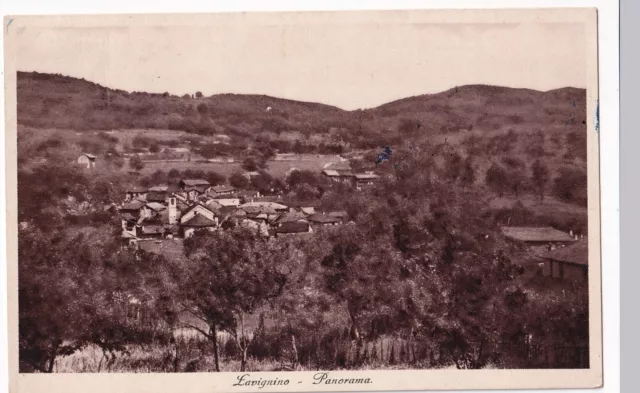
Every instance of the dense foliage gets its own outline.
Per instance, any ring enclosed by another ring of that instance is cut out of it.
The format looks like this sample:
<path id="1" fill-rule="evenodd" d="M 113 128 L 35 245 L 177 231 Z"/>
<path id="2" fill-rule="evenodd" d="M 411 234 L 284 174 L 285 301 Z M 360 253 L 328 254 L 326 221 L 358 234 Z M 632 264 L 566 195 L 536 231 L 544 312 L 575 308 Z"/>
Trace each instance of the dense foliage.
<path id="1" fill-rule="evenodd" d="M 502 216 L 488 208 L 487 195 L 480 187 L 471 187 L 475 175 L 471 161 L 442 151 L 442 160 L 432 154 L 438 146 L 417 145 L 401 159 L 378 169 L 386 175 L 376 187 L 361 193 L 344 184 L 331 184 L 309 171 L 293 171 L 285 182 L 263 173 L 246 185 L 268 190 L 278 180 L 279 186 L 295 195 L 318 200 L 328 209 L 346 211 L 354 223 L 317 231 L 310 237 L 265 240 L 251 231 L 237 227 L 215 233 L 199 232 L 185 242 L 182 258 L 121 250 L 117 240 L 119 224 L 114 212 L 107 209 L 110 197 L 117 201 L 123 185 L 106 181 L 110 172 L 93 177 L 79 170 L 44 166 L 20 174 L 20 221 L 25 223 L 19 234 L 20 300 L 20 370 L 53 372 L 55 361 L 93 345 L 103 349 L 106 368 L 118 357 L 153 344 L 173 349 L 164 371 L 179 371 L 183 367 L 222 370 L 221 359 L 238 359 L 240 370 L 248 369 L 250 361 L 270 359 L 290 362 L 295 367 L 322 368 L 375 366 L 372 362 L 390 365 L 409 362 L 415 367 L 434 367 L 452 364 L 460 368 L 532 366 L 519 350 L 523 344 L 585 346 L 588 341 L 588 313 L 586 288 L 544 281 L 525 272 L 529 259 L 525 250 L 505 241 L 497 228 Z M 209 343 L 210 367 L 187 362 L 172 335 L 172 328 L 194 328 Z M 70 201 L 86 202 L 84 215 L 104 210 L 109 218 L 92 228 L 85 223 L 68 223 Z M 538 163 L 532 169 L 536 193 L 546 184 L 544 168 Z M 145 311 L 143 319 L 130 319 L 131 298 Z M 155 173 L 154 180 L 169 180 L 178 174 Z M 503 162 L 500 167 L 520 169 L 520 162 Z M 500 176 L 490 182 L 497 193 L 509 189 L 497 186 Z M 56 187 L 49 187 L 52 170 L 56 172 Z M 488 350 L 505 342 L 515 347 Z M 523 206 L 522 220 L 532 220 Z M 228 334 L 229 340 L 224 345 L 218 336 Z"/>

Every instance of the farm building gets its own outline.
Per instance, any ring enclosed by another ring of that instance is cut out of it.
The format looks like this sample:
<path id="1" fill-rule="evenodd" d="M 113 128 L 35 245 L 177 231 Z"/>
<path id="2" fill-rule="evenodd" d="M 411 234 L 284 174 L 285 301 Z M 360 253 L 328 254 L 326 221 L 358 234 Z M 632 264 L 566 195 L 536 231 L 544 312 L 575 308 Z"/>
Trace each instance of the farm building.
<path id="1" fill-rule="evenodd" d="M 148 202 L 165 203 L 167 196 L 167 192 L 153 191 L 150 190 L 146 197 L 146 201 Z"/>
<path id="2" fill-rule="evenodd" d="M 325 169 L 321 172 L 324 176 L 335 182 L 347 182 L 351 181 L 353 177 L 353 172 L 349 169 L 342 170 L 330 169 Z"/>
<path id="3" fill-rule="evenodd" d="M 127 202 L 135 199 L 142 200 L 146 200 L 148 192 L 149 191 L 145 188 L 139 187 L 133 187 L 131 188 L 126 190 L 125 193 L 125 202 Z"/>
<path id="4" fill-rule="evenodd" d="M 246 172 L 242 175 L 246 177 L 250 182 L 251 180 L 251 179 L 260 175 L 260 173 L 256 171 L 250 171 Z"/>
<path id="5" fill-rule="evenodd" d="M 308 221 L 313 225 L 320 226 L 329 226 L 341 224 L 343 222 L 342 218 L 337 217 L 326 214 L 315 213 L 308 217 Z"/>
<path id="6" fill-rule="evenodd" d="M 588 242 L 584 240 L 566 247 L 559 248 L 539 254 L 539 256 L 543 261 L 543 275 L 569 281 L 586 282 L 588 278 Z"/>
<path id="7" fill-rule="evenodd" d="M 126 213 L 135 219 L 143 218 L 146 217 L 146 210 L 145 203 L 138 200 L 134 200 L 134 201 L 124 204 L 119 210 L 121 214 Z"/>
<path id="8" fill-rule="evenodd" d="M 289 236 L 294 235 L 304 234 L 314 232 L 308 222 L 303 222 L 297 221 L 299 222 L 287 222 L 283 224 L 276 229 L 276 237 L 285 237 Z"/>
<path id="9" fill-rule="evenodd" d="M 379 177 L 375 174 L 371 173 L 364 173 L 360 174 L 354 174 L 353 177 L 353 181 L 356 188 L 356 189 L 360 190 L 364 187 L 373 185 L 378 178 Z"/>
<path id="10" fill-rule="evenodd" d="M 336 211 L 328 213 L 329 216 L 339 218 L 342 222 L 346 222 L 348 219 L 349 214 L 345 211 Z"/>
<path id="11" fill-rule="evenodd" d="M 182 230 L 184 239 L 191 236 L 196 229 L 206 229 L 212 231 L 218 229 L 218 218 L 216 213 L 200 203 L 196 203 L 183 212 L 182 216 L 180 218 L 180 226 Z"/>
<path id="12" fill-rule="evenodd" d="M 235 188 L 230 186 L 223 185 L 220 185 L 216 186 L 212 186 L 208 193 L 215 197 L 231 195 L 235 190 Z"/>
<path id="13" fill-rule="evenodd" d="M 182 190 L 187 191 L 194 188 L 204 189 L 206 191 L 202 191 L 204 192 L 208 191 L 211 187 L 210 183 L 208 181 L 201 179 L 184 179 L 179 182 L 179 186 Z"/>
<path id="14" fill-rule="evenodd" d="M 210 200 L 215 202 L 218 204 L 222 207 L 229 207 L 231 206 L 236 207 L 240 205 L 240 199 L 238 198 L 229 197 L 225 198 L 214 198 Z"/>
<path id="15" fill-rule="evenodd" d="M 261 195 L 259 191 L 255 190 L 243 190 L 235 193 L 234 196 L 240 199 L 242 203 L 250 202 L 257 198 L 261 197 Z"/>
<path id="16" fill-rule="evenodd" d="M 186 194 L 186 200 L 191 201 L 195 201 L 202 195 L 206 194 L 211 189 L 211 185 L 208 181 L 200 179 L 184 179 L 179 182 L 179 186 L 182 191 Z"/>
<path id="17" fill-rule="evenodd" d="M 281 214 L 277 219 L 277 225 L 280 226 L 283 224 L 287 223 L 296 222 L 306 222 L 306 216 L 304 213 L 296 211 L 292 211 L 294 212 L 289 212 Z"/>
<path id="18" fill-rule="evenodd" d="M 260 201 L 254 201 L 252 202 L 248 202 L 239 206 L 239 207 L 243 209 L 247 207 L 251 207 L 266 208 L 272 209 L 277 212 L 285 211 L 289 208 L 285 205 L 274 202 Z"/>
<path id="19" fill-rule="evenodd" d="M 78 157 L 77 162 L 80 165 L 87 168 L 88 169 L 95 167 L 96 159 L 97 158 L 94 154 L 85 153 Z"/>
<path id="20" fill-rule="evenodd" d="M 169 187 L 168 185 L 157 185 L 152 187 L 151 187 L 147 190 L 150 192 L 167 192 Z"/>

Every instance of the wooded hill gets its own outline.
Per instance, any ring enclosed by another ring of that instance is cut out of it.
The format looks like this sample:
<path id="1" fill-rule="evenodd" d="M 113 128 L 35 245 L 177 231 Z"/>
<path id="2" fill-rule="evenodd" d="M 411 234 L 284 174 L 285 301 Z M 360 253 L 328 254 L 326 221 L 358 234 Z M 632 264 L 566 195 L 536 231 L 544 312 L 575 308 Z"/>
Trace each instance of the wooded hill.
<path id="1" fill-rule="evenodd" d="M 17 72 L 18 123 L 29 127 L 84 130 L 139 129 L 173 129 L 202 134 L 225 134 L 250 139 L 259 134 L 301 133 L 306 136 L 313 134 L 327 134 L 331 140 L 362 148 L 377 147 L 381 139 L 387 143 L 421 136 L 474 130 L 484 132 L 513 129 L 517 131 L 556 130 L 569 132 L 585 130 L 586 93 L 584 89 L 564 88 L 547 92 L 482 85 L 461 86 L 436 94 L 427 94 L 394 101 L 375 108 L 347 111 L 329 105 L 289 100 L 262 95 L 219 94 L 203 98 L 199 93 L 178 97 L 169 93 L 159 94 L 115 90 L 84 80 L 61 75 L 32 72 Z"/>

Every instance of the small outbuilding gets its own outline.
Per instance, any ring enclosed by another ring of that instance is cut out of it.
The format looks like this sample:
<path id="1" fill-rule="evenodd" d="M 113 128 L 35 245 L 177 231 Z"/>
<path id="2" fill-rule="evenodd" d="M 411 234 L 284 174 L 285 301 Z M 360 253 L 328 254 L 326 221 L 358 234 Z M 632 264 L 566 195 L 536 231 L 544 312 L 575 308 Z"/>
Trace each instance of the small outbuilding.
<path id="1" fill-rule="evenodd" d="M 79 158 L 78 156 L 77 163 L 80 165 L 87 168 L 88 169 L 94 168 L 95 167 L 96 159 L 97 158 L 95 155 L 87 153 L 83 153 Z"/>
<path id="2" fill-rule="evenodd" d="M 539 258 L 542 259 L 542 267 L 543 275 L 568 281 L 585 282 L 588 280 L 588 241 L 581 241 L 569 246 L 559 248 L 539 254 Z"/>

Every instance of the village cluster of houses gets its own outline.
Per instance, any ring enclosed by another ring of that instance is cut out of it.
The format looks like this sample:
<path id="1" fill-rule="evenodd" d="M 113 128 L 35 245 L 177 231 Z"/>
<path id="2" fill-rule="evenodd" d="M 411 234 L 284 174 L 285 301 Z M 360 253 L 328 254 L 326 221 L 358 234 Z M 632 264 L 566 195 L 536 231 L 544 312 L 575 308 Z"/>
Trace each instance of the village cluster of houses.
<path id="1" fill-rule="evenodd" d="M 261 235 L 277 237 L 310 233 L 317 227 L 339 225 L 347 222 L 347 213 L 343 211 L 323 212 L 317 211 L 319 204 L 315 201 L 308 202 L 284 201 L 276 196 L 262 196 L 256 191 L 238 190 L 226 185 L 212 186 L 208 181 L 199 179 L 182 179 L 177 186 L 162 185 L 146 188 L 133 188 L 126 191 L 125 200 L 119 210 L 122 223 L 122 237 L 125 245 L 135 245 L 139 240 L 188 238 L 195 230 L 202 229 L 214 231 L 238 225 L 257 230 Z"/>
<path id="2" fill-rule="evenodd" d="M 133 188 L 126 191 L 124 202 L 119 210 L 122 221 L 122 237 L 125 245 L 135 245 L 139 240 L 189 238 L 198 228 L 213 231 L 238 225 L 254 229 L 264 236 L 282 237 L 309 233 L 320 227 L 340 225 L 348 221 L 347 213 L 343 211 L 316 211 L 319 206 L 318 201 L 286 201 L 277 196 L 262 196 L 259 192 L 250 190 L 239 190 L 227 185 L 211 185 L 208 181 L 200 179 L 183 179 L 176 185 L 159 185 L 147 188 Z M 350 182 L 356 189 L 361 190 L 374 184 L 378 176 L 370 172 L 354 174 L 347 164 L 329 165 L 322 171 L 323 175 L 335 182 Z M 252 173 L 247 171 L 249 179 Z"/>

